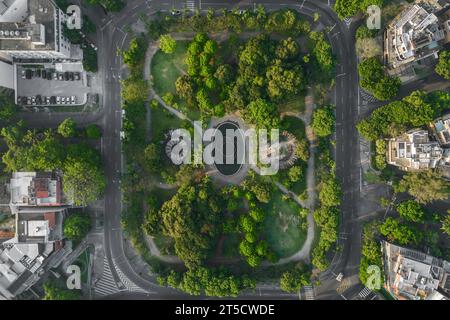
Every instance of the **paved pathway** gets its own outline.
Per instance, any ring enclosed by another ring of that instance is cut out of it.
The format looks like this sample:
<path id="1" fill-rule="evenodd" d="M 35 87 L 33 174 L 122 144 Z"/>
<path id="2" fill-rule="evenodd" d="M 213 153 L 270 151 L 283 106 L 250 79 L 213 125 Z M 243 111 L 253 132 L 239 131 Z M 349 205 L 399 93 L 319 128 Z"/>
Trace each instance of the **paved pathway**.
<path id="1" fill-rule="evenodd" d="M 317 141 L 311 126 L 311 121 L 314 108 L 314 104 L 312 91 L 309 87 L 308 93 L 305 99 L 306 108 L 304 114 L 291 114 L 301 119 L 305 122 L 306 130 L 306 135 L 309 142 L 309 148 L 310 156 L 308 160 L 307 175 L 306 174 L 308 198 L 306 201 L 301 201 L 293 192 L 288 190 L 278 183 L 276 184 L 283 192 L 292 196 L 295 201 L 301 205 L 301 206 L 310 210 L 307 220 L 308 224 L 307 237 L 303 246 L 298 252 L 291 256 L 286 258 L 280 259 L 276 264 L 284 264 L 293 261 L 298 261 L 302 260 L 309 261 L 310 253 L 315 234 L 315 225 L 313 215 L 315 207 L 316 190 L 315 179 L 315 150 Z"/>
<path id="2" fill-rule="evenodd" d="M 307 218 L 308 224 L 307 237 L 303 246 L 298 252 L 291 256 L 280 260 L 277 264 L 284 264 L 293 261 L 305 260 L 309 261 L 310 253 L 315 234 L 315 228 L 313 216 L 316 191 L 314 171 L 315 165 L 315 155 L 316 139 L 311 126 L 312 115 L 314 110 L 314 104 L 312 90 L 313 89 L 309 88 L 305 101 L 306 108 L 304 113 L 292 114 L 305 122 L 306 130 L 306 135 L 309 142 L 309 146 L 310 156 L 308 161 L 307 178 L 307 185 L 308 199 L 305 201 L 300 200 L 293 192 L 288 190 L 278 183 L 276 183 L 277 187 L 283 192 L 290 195 L 299 205 L 305 208 L 309 208 L 310 212 Z M 167 110 L 182 120 L 187 120 L 193 124 L 196 129 L 203 130 L 196 126 L 195 123 L 184 114 L 165 103 L 155 92 L 152 87 L 148 98 L 154 98 Z M 175 257 L 162 255 L 151 237 L 146 237 L 147 243 L 152 254 L 165 262 L 178 263 L 179 259 Z M 157 44 L 153 44 L 148 47 L 146 54 L 144 68 L 144 77 L 148 82 L 150 79 L 150 68 L 152 58 L 158 49 Z M 179 40 L 186 37 L 174 36 L 175 39 Z"/>

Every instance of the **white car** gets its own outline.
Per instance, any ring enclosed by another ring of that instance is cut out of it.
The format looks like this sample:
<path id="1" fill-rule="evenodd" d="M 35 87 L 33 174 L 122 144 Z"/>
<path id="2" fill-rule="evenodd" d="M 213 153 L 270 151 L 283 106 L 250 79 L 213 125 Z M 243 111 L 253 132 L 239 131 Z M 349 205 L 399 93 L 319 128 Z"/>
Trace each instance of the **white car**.
<path id="1" fill-rule="evenodd" d="M 342 272 L 341 273 L 340 272 L 336 278 L 337 281 L 340 282 L 341 282 L 344 276 Z"/>

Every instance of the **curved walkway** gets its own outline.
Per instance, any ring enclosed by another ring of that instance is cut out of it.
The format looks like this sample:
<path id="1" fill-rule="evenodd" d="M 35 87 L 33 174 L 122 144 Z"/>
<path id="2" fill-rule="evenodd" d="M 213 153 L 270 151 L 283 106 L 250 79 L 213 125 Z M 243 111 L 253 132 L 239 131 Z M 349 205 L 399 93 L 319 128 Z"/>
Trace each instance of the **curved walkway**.
<path id="1" fill-rule="evenodd" d="M 306 130 L 306 134 L 309 144 L 309 151 L 310 155 L 308 160 L 307 171 L 307 185 L 308 199 L 305 201 L 301 201 L 293 192 L 288 190 L 278 183 L 277 185 L 280 190 L 294 197 L 293 198 L 296 202 L 305 208 L 309 209 L 309 213 L 307 219 L 308 224 L 307 237 L 303 246 L 298 252 L 291 256 L 286 258 L 280 259 L 276 264 L 283 264 L 294 261 L 301 261 L 299 260 L 309 261 L 310 253 L 315 235 L 315 225 L 313 216 L 315 208 L 316 189 L 315 180 L 315 158 L 316 138 L 311 126 L 312 115 L 314 110 L 314 105 L 312 92 L 311 88 L 308 88 L 308 93 L 305 99 L 306 108 L 304 114 L 293 114 L 293 116 L 297 117 L 305 122 Z"/>
<path id="2" fill-rule="evenodd" d="M 284 264 L 289 262 L 302 260 L 309 261 L 311 250 L 315 235 L 315 225 L 313 216 L 316 193 L 315 182 L 315 155 L 316 139 L 311 126 L 312 115 L 314 110 L 314 106 L 312 89 L 308 87 L 308 93 L 305 99 L 306 108 L 304 113 L 296 113 L 288 114 L 298 118 L 305 122 L 307 138 L 309 142 L 309 149 L 310 155 L 307 166 L 307 184 L 308 200 L 302 201 L 296 194 L 277 182 L 275 184 L 282 192 L 288 195 L 301 206 L 310 210 L 307 219 L 308 224 L 307 237 L 301 249 L 293 255 L 289 257 L 281 259 L 275 264 Z M 159 95 L 157 95 L 152 86 L 149 95 L 149 99 L 154 98 L 167 110 L 180 119 L 190 121 L 194 126 L 194 128 L 202 130 L 202 128 L 198 128 L 195 122 L 190 119 L 186 115 L 165 103 Z M 158 50 L 158 44 L 154 42 L 148 46 L 146 53 L 144 67 L 144 79 L 150 82 L 151 74 L 151 62 L 153 57 Z M 164 261 L 172 263 L 178 263 L 179 261 L 175 260 L 176 257 L 162 255 L 151 237 L 145 237 L 152 255 Z M 188 40 L 187 36 L 179 36 L 173 35 L 174 39 L 181 40 Z M 256 167 L 252 166 L 252 169 L 259 173 Z"/>

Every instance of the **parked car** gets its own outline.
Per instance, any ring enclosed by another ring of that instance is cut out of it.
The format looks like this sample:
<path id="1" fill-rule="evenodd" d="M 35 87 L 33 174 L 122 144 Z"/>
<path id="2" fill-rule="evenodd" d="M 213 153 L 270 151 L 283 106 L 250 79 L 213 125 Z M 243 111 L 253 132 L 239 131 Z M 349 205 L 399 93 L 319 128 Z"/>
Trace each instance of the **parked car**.
<path id="1" fill-rule="evenodd" d="M 58 74 L 55 72 L 54 71 L 52 75 L 53 79 L 53 80 L 57 80 L 58 78 Z"/>
<path id="2" fill-rule="evenodd" d="M 41 77 L 41 72 L 42 74 L 41 69 L 36 69 L 35 72 L 35 76 L 37 77 Z"/>
<path id="3" fill-rule="evenodd" d="M 41 75 L 41 76 L 44 80 L 45 78 L 46 80 L 47 74 L 46 70 L 42 70 Z"/>
<path id="4" fill-rule="evenodd" d="M 56 104 L 60 104 L 61 100 L 61 97 L 60 96 L 56 96 Z"/>
<path id="5" fill-rule="evenodd" d="M 75 73 L 71 72 L 69 74 L 69 79 L 70 81 L 74 81 L 74 74 Z"/>
<path id="6" fill-rule="evenodd" d="M 71 103 L 74 104 L 76 103 L 76 97 L 75 96 L 71 96 Z"/>
<path id="7" fill-rule="evenodd" d="M 50 104 L 57 104 L 56 100 L 56 96 L 51 96 L 50 99 Z"/>
<path id="8" fill-rule="evenodd" d="M 64 79 L 64 77 L 62 73 L 58 73 L 58 80 L 63 81 Z"/>
<path id="9" fill-rule="evenodd" d="M 47 80 L 52 80 L 52 73 L 51 72 L 47 72 L 47 78 L 46 76 Z"/>
<path id="10" fill-rule="evenodd" d="M 22 75 L 22 79 L 25 79 L 26 77 L 26 71 L 24 70 L 22 70 L 21 75 Z"/>
<path id="11" fill-rule="evenodd" d="M 181 12 L 182 11 L 173 9 L 171 12 L 172 15 L 176 16 L 181 14 Z"/>
<path id="12" fill-rule="evenodd" d="M 80 73 L 79 72 L 75 72 L 77 73 L 74 73 L 74 79 L 78 81 L 79 80 L 81 79 Z"/>

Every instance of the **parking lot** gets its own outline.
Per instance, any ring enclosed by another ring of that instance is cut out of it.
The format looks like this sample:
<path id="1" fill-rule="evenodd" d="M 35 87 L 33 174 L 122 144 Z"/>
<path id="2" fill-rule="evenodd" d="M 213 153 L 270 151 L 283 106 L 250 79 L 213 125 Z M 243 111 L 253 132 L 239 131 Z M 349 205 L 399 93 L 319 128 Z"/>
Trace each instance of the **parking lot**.
<path id="1" fill-rule="evenodd" d="M 82 105 L 86 103 L 87 99 L 87 94 L 91 92 L 90 88 L 86 84 L 86 79 L 83 72 L 58 72 L 54 69 L 36 68 L 17 66 L 17 103 L 26 106 L 53 106 L 76 105 Z"/>

